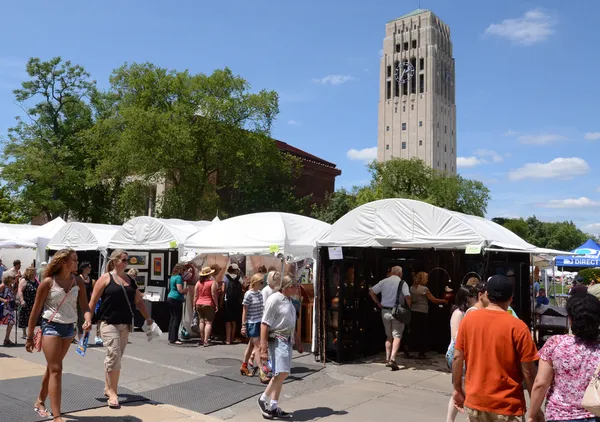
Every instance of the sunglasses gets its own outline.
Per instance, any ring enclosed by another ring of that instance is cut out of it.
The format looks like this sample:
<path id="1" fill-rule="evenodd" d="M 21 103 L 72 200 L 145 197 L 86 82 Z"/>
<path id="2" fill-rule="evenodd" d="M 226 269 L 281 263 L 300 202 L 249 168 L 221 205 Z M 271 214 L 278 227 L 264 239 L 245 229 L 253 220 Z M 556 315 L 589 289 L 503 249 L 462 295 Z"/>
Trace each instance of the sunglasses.
<path id="1" fill-rule="evenodd" d="M 124 258 L 120 259 L 120 262 L 124 263 L 128 262 L 128 258 Z"/>

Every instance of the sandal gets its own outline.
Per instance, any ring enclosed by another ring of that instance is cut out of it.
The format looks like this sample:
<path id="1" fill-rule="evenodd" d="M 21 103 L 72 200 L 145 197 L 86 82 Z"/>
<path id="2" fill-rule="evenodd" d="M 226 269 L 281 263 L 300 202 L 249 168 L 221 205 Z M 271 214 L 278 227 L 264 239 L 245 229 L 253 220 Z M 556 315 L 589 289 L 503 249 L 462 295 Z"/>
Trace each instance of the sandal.
<path id="1" fill-rule="evenodd" d="M 34 406 L 34 411 L 39 416 L 43 418 L 47 418 L 53 416 L 51 412 L 49 412 L 45 407 L 45 403 L 38 399 L 35 405 Z M 44 407 L 42 408 L 38 407 L 38 405 L 40 405 Z"/>
<path id="2" fill-rule="evenodd" d="M 5 339 L 3 345 L 7 347 L 10 347 L 15 346 L 15 342 L 14 344 L 12 341 L 7 339 L 6 341 Z"/>
<path id="3" fill-rule="evenodd" d="M 115 400 L 108 399 L 107 404 L 108 402 L 108 407 L 112 409 L 118 409 L 120 408 L 120 404 L 118 399 L 113 399 Z"/>

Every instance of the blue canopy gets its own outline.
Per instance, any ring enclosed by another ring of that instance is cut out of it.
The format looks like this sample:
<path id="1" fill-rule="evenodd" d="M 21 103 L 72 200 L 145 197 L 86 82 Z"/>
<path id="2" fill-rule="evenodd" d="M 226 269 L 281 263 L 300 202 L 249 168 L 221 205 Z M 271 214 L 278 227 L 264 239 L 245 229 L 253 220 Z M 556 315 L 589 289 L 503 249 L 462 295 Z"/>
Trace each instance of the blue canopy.
<path id="1" fill-rule="evenodd" d="M 572 251 L 573 253 L 578 254 L 573 256 L 557 256 L 555 265 L 559 267 L 596 267 L 600 266 L 600 246 L 593 239 L 588 239 L 584 244 Z"/>

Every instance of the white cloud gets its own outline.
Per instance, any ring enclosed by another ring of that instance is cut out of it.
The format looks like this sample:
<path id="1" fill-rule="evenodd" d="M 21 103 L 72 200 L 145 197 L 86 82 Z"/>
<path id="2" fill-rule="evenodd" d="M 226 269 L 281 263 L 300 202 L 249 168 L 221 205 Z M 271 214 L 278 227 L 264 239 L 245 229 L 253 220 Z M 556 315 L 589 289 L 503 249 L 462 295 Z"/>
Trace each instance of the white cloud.
<path id="1" fill-rule="evenodd" d="M 524 144 L 543 145 L 548 144 L 554 142 L 566 140 L 567 138 L 561 135 L 557 134 L 541 134 L 537 135 L 522 135 L 518 137 L 519 141 Z"/>
<path id="2" fill-rule="evenodd" d="M 565 158 L 559 157 L 547 163 L 528 163 L 518 169 L 511 171 L 508 175 L 510 180 L 515 181 L 526 179 L 549 179 L 554 178 L 569 179 L 575 176 L 583 175 L 588 173 L 590 169 L 586 161 L 578 157 Z"/>
<path id="3" fill-rule="evenodd" d="M 287 124 L 288 123 L 290 125 L 294 125 L 298 126 L 301 125 L 301 122 L 296 120 L 288 120 Z"/>
<path id="4" fill-rule="evenodd" d="M 474 153 L 476 156 L 481 157 L 489 157 L 493 162 L 498 163 L 503 161 L 504 159 L 501 155 L 496 152 L 492 150 L 481 149 L 477 149 Z"/>
<path id="5" fill-rule="evenodd" d="M 356 78 L 350 75 L 344 75 L 335 74 L 331 75 L 328 75 L 324 77 L 320 78 L 313 78 L 313 82 L 318 84 L 327 85 L 340 85 L 352 81 L 356 80 Z"/>
<path id="6" fill-rule="evenodd" d="M 600 201 L 595 201 L 590 199 L 586 197 L 582 197 L 578 198 L 570 198 L 559 200 L 551 200 L 544 203 L 540 204 L 542 207 L 549 208 L 563 209 L 570 208 L 596 208 L 600 207 Z"/>
<path id="7" fill-rule="evenodd" d="M 518 135 L 519 132 L 511 130 L 509 130 L 503 135 L 508 136 L 514 136 Z"/>
<path id="8" fill-rule="evenodd" d="M 501 23 L 493 23 L 485 30 L 485 34 L 502 37 L 519 44 L 526 45 L 531 45 L 545 40 L 555 32 L 554 28 L 557 22 L 547 13 L 543 10 L 538 8 L 526 12 L 522 17 L 503 20 Z"/>
<path id="9" fill-rule="evenodd" d="M 596 140 L 600 139 L 600 132 L 589 132 L 585 134 L 584 137 L 587 140 Z"/>
<path id="10" fill-rule="evenodd" d="M 600 223 L 593 223 L 584 227 L 584 231 L 591 233 L 600 234 Z"/>
<path id="11" fill-rule="evenodd" d="M 457 157 L 457 167 L 460 168 L 470 168 L 485 163 L 485 160 L 483 160 L 477 157 L 473 156 L 469 157 Z"/>
<path id="12" fill-rule="evenodd" d="M 372 161 L 377 158 L 377 147 L 373 147 L 371 148 L 365 148 L 360 150 L 354 149 L 350 149 L 347 153 L 347 158 L 354 161 L 359 161 L 368 162 Z"/>

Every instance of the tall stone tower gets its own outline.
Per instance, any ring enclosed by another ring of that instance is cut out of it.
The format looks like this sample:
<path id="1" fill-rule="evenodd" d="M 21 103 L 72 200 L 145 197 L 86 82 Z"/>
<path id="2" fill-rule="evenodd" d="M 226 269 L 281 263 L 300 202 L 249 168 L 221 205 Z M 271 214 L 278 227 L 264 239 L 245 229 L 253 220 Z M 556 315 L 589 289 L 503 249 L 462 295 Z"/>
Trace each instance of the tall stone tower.
<path id="1" fill-rule="evenodd" d="M 449 27 L 429 10 L 419 9 L 387 23 L 380 68 L 380 95 L 378 119 L 378 160 L 382 162 L 394 157 L 403 158 L 417 157 L 433 168 L 449 174 L 456 174 L 456 137 L 455 68 Z"/>

